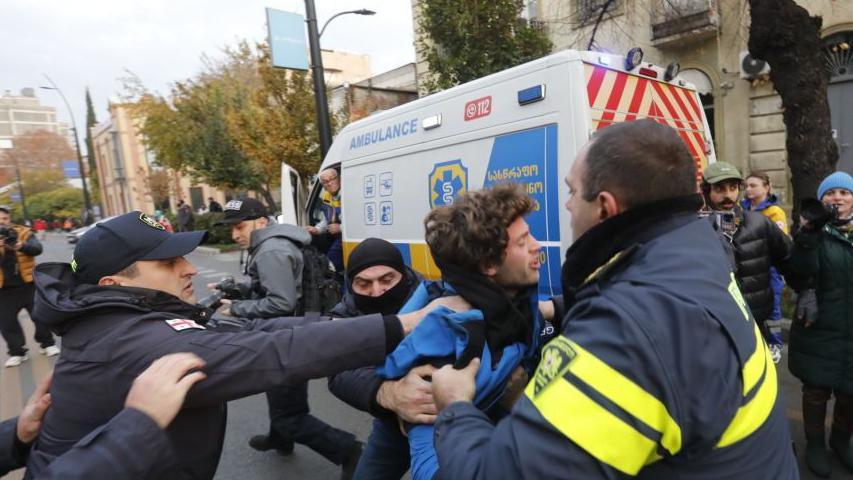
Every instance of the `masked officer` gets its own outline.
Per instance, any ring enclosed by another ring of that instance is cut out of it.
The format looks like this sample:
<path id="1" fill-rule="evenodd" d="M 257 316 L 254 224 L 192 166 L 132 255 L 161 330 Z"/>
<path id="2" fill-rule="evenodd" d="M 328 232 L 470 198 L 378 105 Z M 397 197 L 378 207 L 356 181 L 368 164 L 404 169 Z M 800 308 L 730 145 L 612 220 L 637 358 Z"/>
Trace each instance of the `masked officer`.
<path id="1" fill-rule="evenodd" d="M 579 152 L 567 176 L 569 209 L 574 242 L 567 252 L 561 279 L 568 312 L 561 322 L 561 334 L 544 347 L 536 373 L 510 415 L 495 426 L 472 403 L 478 361 L 461 370 L 446 366 L 433 374 L 433 395 L 440 413 L 436 422 L 435 445 L 443 478 L 463 479 L 522 478 L 579 479 L 649 478 L 670 479 L 794 480 L 799 477 L 774 363 L 733 277 L 721 245 L 709 222 L 696 216 L 701 201 L 696 193 L 694 161 L 677 132 L 650 119 L 615 124 L 599 131 Z"/>
<path id="2" fill-rule="evenodd" d="M 168 353 L 188 352 L 197 354 L 205 363 L 206 380 L 191 388 L 185 406 L 167 430 L 179 463 L 161 477 L 173 479 L 212 479 L 220 456 L 224 433 L 227 401 L 266 391 L 281 384 L 296 383 L 379 362 L 423 316 L 431 307 L 410 315 L 385 316 L 377 315 L 331 322 L 299 318 L 259 320 L 236 332 L 215 332 L 204 328 L 209 312 L 195 305 L 192 278 L 198 271 L 183 257 L 205 239 L 206 232 L 167 233 L 155 220 L 139 212 L 132 212 L 100 224 L 85 234 L 76 246 L 72 263 L 51 263 L 40 265 L 35 272 L 37 291 L 35 317 L 62 335 L 64 352 L 55 367 L 51 406 L 28 462 L 28 478 L 37 477 L 50 462 L 70 449 L 76 442 L 120 412 L 133 378 L 155 359 Z"/>
<path id="3" fill-rule="evenodd" d="M 205 377 L 201 371 L 189 372 L 204 366 L 204 362 L 194 354 L 178 353 L 164 356 L 151 364 L 134 382 L 125 402 L 125 408 L 108 422 L 91 433 L 54 462 L 38 476 L 38 480 L 107 478 L 114 480 L 135 480 L 155 478 L 177 460 L 164 430 L 176 416 L 190 387 Z M 0 423 L 0 476 L 24 465 L 32 443 L 38 435 L 43 418 L 51 402 L 49 391 L 51 376 L 47 376 L 36 388 L 19 417 Z"/>
<path id="4" fill-rule="evenodd" d="M 222 223 L 231 226 L 233 240 L 250 252 L 245 270 L 251 281 L 251 298 L 234 302 L 228 309 L 229 314 L 252 319 L 288 316 L 293 315 L 302 296 L 303 258 L 300 247 L 310 244 L 311 236 L 298 226 L 270 224 L 265 206 L 255 198 L 245 197 L 227 202 Z M 337 465 L 342 465 L 345 479 L 349 477 L 354 469 L 361 452 L 361 445 L 352 434 L 335 428 L 310 414 L 307 382 L 278 386 L 266 394 L 270 417 L 270 427 L 268 435 L 255 435 L 249 441 L 249 445 L 256 450 L 265 451 L 275 449 L 284 454 L 292 453 L 295 442 L 307 446 Z"/>
<path id="5" fill-rule="evenodd" d="M 18 313 L 24 308 L 32 315 L 34 294 L 33 271 L 35 264 L 35 257 L 42 253 L 42 245 L 29 228 L 11 223 L 10 211 L 8 207 L 0 206 L 0 332 L 7 345 L 9 355 L 4 367 L 16 367 L 29 358 L 26 350 L 24 333 L 18 321 Z M 42 353 L 48 356 L 54 356 L 60 353 L 48 328 L 35 322 L 35 339 L 40 345 Z"/>
<path id="6" fill-rule="evenodd" d="M 387 380 L 377 375 L 375 367 L 365 367 L 340 373 L 329 378 L 329 390 L 337 397 L 355 408 L 369 413 L 375 417 L 370 435 L 353 477 L 357 479 L 400 479 L 409 468 L 410 459 L 408 443 L 399 426 L 398 417 L 412 423 L 432 422 L 436 413 L 432 400 L 430 383 L 423 377 L 428 378 L 434 368 L 428 364 L 413 370 L 401 380 Z M 399 311 L 421 283 L 421 276 L 405 264 L 401 252 L 391 243 L 378 238 L 367 238 L 350 252 L 346 270 L 344 295 L 341 302 L 329 313 L 334 317 L 347 318 L 373 313 L 391 314 Z"/>

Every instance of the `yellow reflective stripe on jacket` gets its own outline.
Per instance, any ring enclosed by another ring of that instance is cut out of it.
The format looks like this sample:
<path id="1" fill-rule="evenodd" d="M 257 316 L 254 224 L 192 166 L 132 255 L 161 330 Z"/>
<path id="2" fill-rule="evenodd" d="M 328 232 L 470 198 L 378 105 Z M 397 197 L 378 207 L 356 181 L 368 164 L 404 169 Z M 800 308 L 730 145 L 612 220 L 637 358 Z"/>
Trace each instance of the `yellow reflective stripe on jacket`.
<path id="1" fill-rule="evenodd" d="M 777 396 L 778 387 L 775 366 L 770 356 L 769 350 L 761 337 L 759 336 L 756 347 L 756 351 L 762 352 L 764 379 L 755 395 L 749 402 L 739 408 L 732 421 L 722 435 L 718 443 L 717 448 L 729 446 L 747 437 L 756 431 L 768 418 L 774 406 Z M 743 373 L 746 379 L 746 366 Z"/>
<path id="2" fill-rule="evenodd" d="M 569 371 L 611 401 L 627 412 L 662 434 L 661 444 L 670 454 L 675 455 L 681 448 L 682 437 L 680 428 L 671 416 L 662 402 L 631 380 L 620 373 L 574 342 L 570 342 L 571 346 L 575 349 L 578 355 L 570 365 Z"/>
<path id="3" fill-rule="evenodd" d="M 610 401 L 661 434 L 661 445 L 673 456 L 681 450 L 681 429 L 669 413 L 665 405 L 641 387 L 574 342 L 557 338 L 568 343 L 576 354 L 560 375 L 536 394 L 536 380 L 529 383 L 525 393 L 546 420 L 575 443 L 595 458 L 626 474 L 635 475 L 645 466 L 660 459 L 657 450 L 657 443 L 642 433 L 588 396 L 563 377 L 566 372 L 570 372 Z"/>
<path id="4" fill-rule="evenodd" d="M 532 388 L 527 388 L 527 395 L 544 418 L 554 427 L 585 451 L 600 461 L 628 475 L 635 475 L 646 465 L 661 458 L 656 452 L 657 444 L 594 401 L 566 380 L 561 377 L 556 379 L 533 399 Z"/>
<path id="5" fill-rule="evenodd" d="M 743 388 L 742 395 L 745 396 L 753 389 L 760 379 L 765 369 L 765 351 L 763 338 L 756 323 L 754 330 L 756 348 L 744 365 L 742 372 L 743 380 Z"/>

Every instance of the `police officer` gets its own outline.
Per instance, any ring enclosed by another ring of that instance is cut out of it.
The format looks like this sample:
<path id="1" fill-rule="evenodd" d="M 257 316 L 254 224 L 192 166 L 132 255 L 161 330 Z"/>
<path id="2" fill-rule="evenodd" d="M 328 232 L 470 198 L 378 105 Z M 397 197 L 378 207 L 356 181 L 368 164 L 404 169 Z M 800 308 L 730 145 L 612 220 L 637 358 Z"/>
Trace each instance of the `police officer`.
<path id="1" fill-rule="evenodd" d="M 207 379 L 191 388 L 185 406 L 166 431 L 179 462 L 161 478 L 180 479 L 212 479 L 220 456 L 224 433 L 227 401 L 266 391 L 276 386 L 334 374 L 339 371 L 379 363 L 434 305 L 412 314 L 384 316 L 376 315 L 332 322 L 299 318 L 269 319 L 251 322 L 245 329 L 235 332 L 215 332 L 204 328 L 209 312 L 195 305 L 192 278 L 198 271 L 183 257 L 205 239 L 206 232 L 167 233 L 155 220 L 139 212 L 132 212 L 95 226 L 78 241 L 72 262 L 40 264 L 35 273 L 37 289 L 35 317 L 63 335 L 63 354 L 55 367 L 51 407 L 45 418 L 41 433 L 29 456 L 27 476 L 33 479 L 74 444 L 120 411 L 133 378 L 155 359 L 168 353 L 192 352 L 204 360 Z"/>
<path id="2" fill-rule="evenodd" d="M 510 416 L 493 425 L 472 403 L 478 361 L 459 371 L 445 366 L 433 374 L 433 396 L 440 411 L 434 437 L 442 478 L 549 478 L 582 479 L 638 477 L 661 479 L 797 479 L 798 473 L 776 371 L 755 321 L 739 291 L 722 248 L 709 223 L 695 214 L 702 202 L 696 192 L 694 161 L 676 131 L 650 120 L 616 124 L 600 131 L 578 154 L 567 179 L 574 242 L 567 252 L 561 280 L 568 311 L 561 324 L 561 334 L 544 347 L 537 371 Z"/>
<path id="3" fill-rule="evenodd" d="M 158 478 L 159 473 L 176 461 L 164 429 L 176 416 L 190 387 L 205 377 L 201 371 L 189 372 L 204 366 L 204 362 L 195 355 L 187 353 L 167 355 L 153 362 L 134 382 L 125 402 L 125 408 L 107 423 L 93 432 L 56 460 L 37 477 L 41 480 L 107 478 L 112 480 Z M 30 446 L 38 435 L 43 417 L 52 402 L 48 391 L 51 379 L 49 374 L 36 388 L 20 416 L 0 423 L 0 476 L 24 465 Z"/>
<path id="4" fill-rule="evenodd" d="M 42 253 L 42 245 L 29 228 L 11 223 L 10 211 L 8 207 L 0 206 L 0 332 L 7 345 L 9 355 L 4 367 L 16 367 L 29 358 L 27 353 L 24 334 L 18 319 L 18 313 L 25 308 L 31 315 L 33 309 L 34 286 L 33 281 L 33 270 L 35 266 L 35 257 Z M 35 339 L 40 345 L 41 352 L 48 356 L 54 356 L 60 353 L 48 328 L 35 322 Z"/>
<path id="5" fill-rule="evenodd" d="M 228 202 L 225 207 L 223 223 L 231 226 L 233 240 L 250 252 L 245 271 L 251 279 L 251 298 L 234 302 L 228 309 L 228 313 L 251 319 L 288 316 L 293 315 L 302 296 L 303 258 L 300 247 L 310 244 L 311 236 L 303 229 L 293 225 L 270 224 L 265 206 L 255 198 L 245 197 Z M 361 445 L 352 434 L 332 427 L 310 414 L 307 382 L 278 386 L 266 393 L 270 418 L 270 427 L 268 435 L 255 435 L 249 441 L 249 445 L 256 450 L 265 451 L 275 449 L 284 454 L 292 453 L 295 442 L 306 445 L 343 469 L 345 478 L 350 477 L 361 453 Z"/>

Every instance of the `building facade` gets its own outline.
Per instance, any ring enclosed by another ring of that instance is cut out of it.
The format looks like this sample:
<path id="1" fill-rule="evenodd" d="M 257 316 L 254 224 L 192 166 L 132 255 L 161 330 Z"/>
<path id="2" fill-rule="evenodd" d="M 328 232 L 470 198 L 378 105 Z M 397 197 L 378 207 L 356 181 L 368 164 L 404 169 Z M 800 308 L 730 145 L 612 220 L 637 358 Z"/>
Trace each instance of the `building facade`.
<path id="1" fill-rule="evenodd" d="M 113 102 L 109 107 L 109 119 L 92 128 L 94 152 L 100 185 L 101 201 L 105 211 L 104 216 L 112 216 L 135 210 L 152 213 L 159 208 L 175 211 L 178 200 L 183 200 L 193 206 L 196 211 L 212 197 L 222 204 L 226 201 L 226 194 L 208 185 L 197 183 L 173 170 L 156 165 L 154 154 L 147 150 L 128 106 Z"/>
<path id="2" fill-rule="evenodd" d="M 408 102 L 418 98 L 417 76 L 416 63 L 411 63 L 354 83 L 346 83 L 330 90 L 329 95 L 329 103 L 330 111 L 337 115 L 344 115 L 347 123 L 366 117 L 376 111 L 386 110 Z"/>
<path id="3" fill-rule="evenodd" d="M 46 130 L 60 135 L 69 140 L 69 145 L 73 145 L 71 130 L 68 125 L 57 121 L 56 108 L 49 106 L 42 105 L 33 88 L 23 88 L 17 96 L 6 90 L 0 98 L 0 140 L 9 140 L 18 135 L 40 130 Z"/>
<path id="4" fill-rule="evenodd" d="M 523 15 L 545 31 L 557 51 L 567 49 L 604 51 L 623 54 L 633 47 L 640 47 L 644 52 L 644 60 L 662 66 L 675 62 L 680 64 L 682 77 L 696 85 L 709 121 L 718 159 L 735 164 L 745 172 L 762 170 L 768 173 L 783 203 L 790 204 L 789 183 L 781 100 L 769 80 L 767 64 L 747 56 L 750 17 L 747 0 L 527 0 Z M 853 173 L 853 29 L 853 1 L 796 0 L 812 14 L 823 18 L 824 59 L 832 75 L 828 94 L 832 117 L 832 124 L 840 155 L 838 168 Z M 413 0 L 414 23 L 417 24 L 418 0 Z M 419 72 L 428 69 L 419 56 Z"/>

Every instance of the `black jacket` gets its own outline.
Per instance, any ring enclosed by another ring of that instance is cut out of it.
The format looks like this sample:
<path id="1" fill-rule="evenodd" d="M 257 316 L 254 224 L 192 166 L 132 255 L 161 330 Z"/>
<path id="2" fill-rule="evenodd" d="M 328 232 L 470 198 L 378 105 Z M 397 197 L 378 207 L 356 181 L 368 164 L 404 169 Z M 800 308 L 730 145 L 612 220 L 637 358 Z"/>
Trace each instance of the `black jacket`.
<path id="1" fill-rule="evenodd" d="M 377 376 L 375 372 L 375 367 L 371 366 L 342 372 L 329 377 L 328 382 L 329 390 L 337 397 L 354 408 L 367 412 L 376 417 L 385 418 L 393 414 L 376 403 L 376 395 L 385 379 Z M 329 315 L 334 318 L 349 318 L 366 315 L 356 307 L 350 282 L 345 280 L 345 291 L 340 303 L 333 308 Z M 417 272 L 406 266 L 406 275 L 402 281 L 408 282 L 410 286 L 408 297 L 412 295 L 423 278 Z"/>
<path id="2" fill-rule="evenodd" d="M 38 475 L 37 480 L 77 480 L 92 479 L 129 480 L 156 479 L 177 460 L 168 437 L 152 418 L 138 410 L 126 408 L 107 423 L 98 428 L 75 444 L 73 448 L 54 461 Z M 0 423 L 0 476 L 25 465 L 29 447 L 15 442 L 17 417 Z"/>
<path id="3" fill-rule="evenodd" d="M 774 297 L 770 281 L 770 267 L 779 267 L 789 256 L 793 247 L 793 242 L 781 229 L 765 216 L 758 212 L 742 211 L 741 221 L 732 241 L 736 265 L 736 276 L 740 289 L 756 320 L 760 324 L 770 317 L 773 311 Z"/>
<path id="4" fill-rule="evenodd" d="M 207 312 L 160 291 L 123 287 L 104 287 L 74 284 L 69 264 L 47 263 L 36 269 L 37 292 L 33 317 L 63 335 L 63 351 L 56 365 L 51 389 L 52 405 L 46 415 L 41 432 L 29 456 L 27 478 L 37 477 L 50 462 L 67 451 L 79 440 L 120 412 L 133 379 L 156 359 L 168 353 L 193 352 L 204 360 L 207 377 L 190 390 L 182 410 L 167 430 L 173 448 L 179 455 L 178 465 L 160 478 L 179 479 L 208 479 L 214 476 L 224 440 L 227 401 L 266 391 L 279 385 L 297 383 L 333 374 L 343 370 L 380 363 L 402 337 L 402 328 L 397 318 L 378 315 L 334 322 L 320 321 L 309 323 L 305 318 L 281 318 L 252 321 L 245 330 L 225 333 L 208 330 L 192 321 L 204 322 Z"/>

